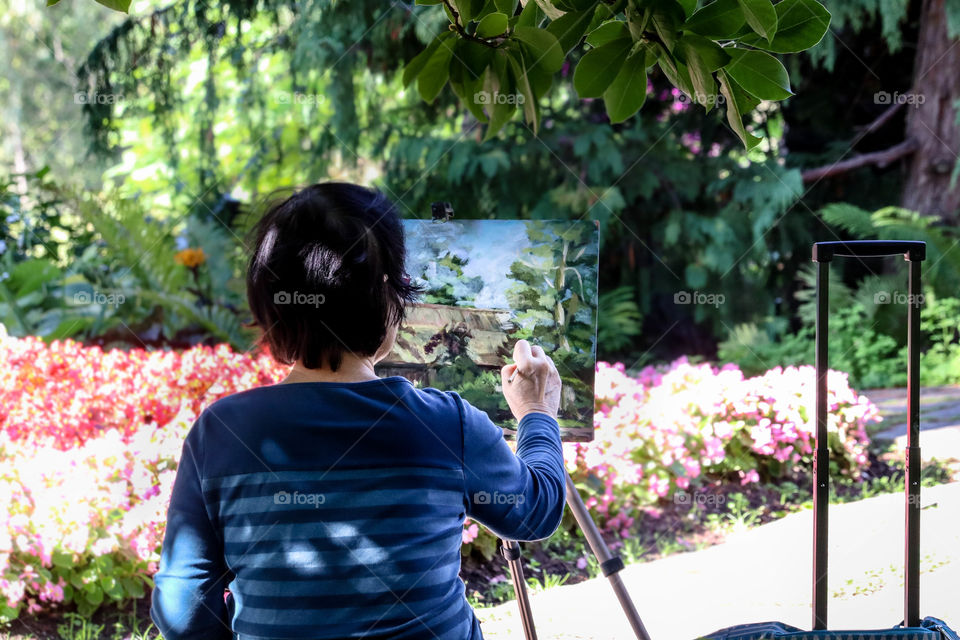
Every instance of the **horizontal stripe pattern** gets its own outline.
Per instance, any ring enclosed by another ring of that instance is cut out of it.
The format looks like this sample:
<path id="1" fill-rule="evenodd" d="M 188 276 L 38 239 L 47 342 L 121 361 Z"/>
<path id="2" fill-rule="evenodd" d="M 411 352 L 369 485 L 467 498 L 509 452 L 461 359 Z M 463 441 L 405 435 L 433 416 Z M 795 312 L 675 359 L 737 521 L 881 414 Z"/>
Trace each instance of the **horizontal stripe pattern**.
<path id="1" fill-rule="evenodd" d="M 358 629 L 370 633 L 363 637 L 396 637 L 411 632 L 411 637 L 468 638 L 473 617 L 463 596 L 463 585 L 458 577 L 460 566 L 460 533 L 465 515 L 464 475 L 461 468 L 387 467 L 366 469 L 282 470 L 204 478 L 201 483 L 204 500 L 223 536 L 224 556 L 234 576 L 229 588 L 234 595 L 234 627 L 241 637 L 260 638 L 310 637 L 308 629 L 323 629 L 323 637 L 355 637 Z M 423 629 L 404 628 L 413 620 Z"/>

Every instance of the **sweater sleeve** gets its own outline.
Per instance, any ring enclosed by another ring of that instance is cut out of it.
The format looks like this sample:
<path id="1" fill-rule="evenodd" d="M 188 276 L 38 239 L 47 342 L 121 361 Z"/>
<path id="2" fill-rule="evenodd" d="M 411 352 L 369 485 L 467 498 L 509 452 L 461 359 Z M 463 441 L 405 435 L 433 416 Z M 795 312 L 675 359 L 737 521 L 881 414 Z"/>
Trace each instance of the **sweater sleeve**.
<path id="1" fill-rule="evenodd" d="M 200 445 L 198 420 L 186 438 L 171 495 L 159 568 L 154 578 L 155 586 L 152 595 L 151 617 L 166 640 L 212 640 L 233 638 L 223 592 L 232 577 L 225 563 L 222 544 L 206 510 L 201 487 L 202 450 Z"/>
<path id="2" fill-rule="evenodd" d="M 502 430 L 484 413 L 452 393 L 456 400 L 461 414 L 463 430 L 463 458 L 467 515 L 484 525 L 501 538 L 526 541 L 547 538 L 560 526 L 565 503 L 565 470 L 558 424 L 554 418 L 542 413 L 529 413 L 519 422 L 516 455 L 504 439 Z"/>

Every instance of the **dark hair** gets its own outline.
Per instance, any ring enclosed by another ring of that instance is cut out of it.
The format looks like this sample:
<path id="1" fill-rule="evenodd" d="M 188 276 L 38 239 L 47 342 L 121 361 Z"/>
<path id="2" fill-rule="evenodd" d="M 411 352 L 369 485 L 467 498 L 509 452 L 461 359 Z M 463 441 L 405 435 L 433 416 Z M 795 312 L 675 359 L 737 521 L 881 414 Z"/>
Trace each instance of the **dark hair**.
<path id="1" fill-rule="evenodd" d="M 404 235 L 401 221 L 393 203 L 381 192 L 348 183 L 331 182 L 309 185 L 269 208 L 252 230 L 256 241 L 246 276 L 247 294 L 255 325 L 263 331 L 258 343 L 268 346 L 274 358 L 287 365 L 301 358 L 306 368 L 320 368 L 325 360 L 333 371 L 340 366 L 344 351 L 372 356 L 385 338 L 388 328 L 403 321 L 406 304 L 414 301 L 420 290 L 406 277 Z"/>

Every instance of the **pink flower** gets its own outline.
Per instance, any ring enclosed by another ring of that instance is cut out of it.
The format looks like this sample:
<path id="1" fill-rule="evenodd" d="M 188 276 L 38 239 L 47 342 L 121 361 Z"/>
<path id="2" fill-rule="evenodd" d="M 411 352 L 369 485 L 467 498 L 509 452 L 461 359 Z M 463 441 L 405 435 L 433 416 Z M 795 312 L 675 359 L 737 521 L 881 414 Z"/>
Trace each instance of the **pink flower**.
<path id="1" fill-rule="evenodd" d="M 478 537 L 479 533 L 478 525 L 475 523 L 473 523 L 468 526 L 465 526 L 462 533 L 462 544 L 469 544 Z"/>

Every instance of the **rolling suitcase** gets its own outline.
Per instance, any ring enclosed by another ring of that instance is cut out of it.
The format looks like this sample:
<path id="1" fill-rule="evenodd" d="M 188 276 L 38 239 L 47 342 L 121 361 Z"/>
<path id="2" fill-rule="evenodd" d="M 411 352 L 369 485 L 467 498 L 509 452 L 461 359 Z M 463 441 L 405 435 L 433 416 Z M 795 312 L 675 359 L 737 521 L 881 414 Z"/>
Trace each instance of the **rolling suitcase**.
<path id="1" fill-rule="evenodd" d="M 925 258 L 925 243 L 917 241 L 841 241 L 814 243 L 812 258 L 817 264 L 816 297 L 816 422 L 813 478 L 814 492 L 813 615 L 812 632 L 776 622 L 748 624 L 728 628 L 703 637 L 709 640 L 821 640 L 827 639 L 874 640 L 960 640 L 960 636 L 939 619 L 931 617 L 921 619 L 919 613 L 920 541 L 920 481 L 921 461 L 919 445 L 919 354 L 921 287 L 921 263 Z M 908 426 L 906 459 L 904 619 L 901 623 L 889 629 L 834 631 L 827 631 L 827 551 L 829 484 L 829 451 L 827 443 L 828 299 L 828 265 L 834 257 L 871 258 L 902 254 L 909 265 L 907 341 L 908 345 Z"/>

